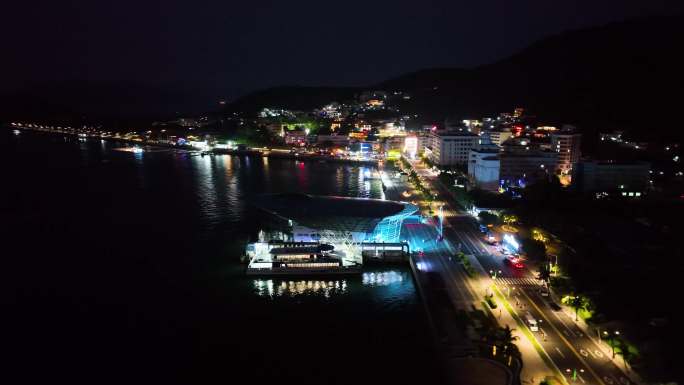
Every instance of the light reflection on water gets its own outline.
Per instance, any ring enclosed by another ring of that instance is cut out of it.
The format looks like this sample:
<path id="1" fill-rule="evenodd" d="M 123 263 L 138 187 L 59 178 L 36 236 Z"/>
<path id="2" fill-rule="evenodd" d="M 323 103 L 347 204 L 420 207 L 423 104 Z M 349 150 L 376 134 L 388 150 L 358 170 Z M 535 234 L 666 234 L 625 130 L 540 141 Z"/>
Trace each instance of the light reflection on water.
<path id="1" fill-rule="evenodd" d="M 342 294 L 347 291 L 347 280 L 330 280 L 326 281 L 320 280 L 295 280 L 284 281 L 269 279 L 255 279 L 253 282 L 256 294 L 263 297 L 281 297 L 279 296 L 295 297 L 300 295 L 311 294 L 322 295 L 326 298 L 330 298 L 331 295 Z"/>
<path id="2" fill-rule="evenodd" d="M 247 210 L 245 198 L 252 194 L 294 191 L 315 194 L 348 196 L 370 198 L 381 198 L 383 193 L 380 181 L 365 178 L 364 174 L 371 172 L 373 168 L 346 165 L 283 160 L 270 160 L 264 156 L 258 158 L 227 156 L 194 156 L 181 158 L 190 165 L 188 170 L 194 180 L 194 188 L 202 217 L 208 219 L 211 228 L 225 221 L 237 222 L 242 221 Z"/>
<path id="3" fill-rule="evenodd" d="M 302 295 L 321 295 L 326 298 L 333 296 L 347 293 L 349 284 L 347 279 L 322 280 L 303 279 L 293 280 L 285 280 L 284 279 L 254 279 L 252 283 L 256 294 L 263 297 L 294 297 Z M 394 270 L 382 271 L 364 272 L 361 276 L 361 285 L 367 287 L 385 287 L 391 289 L 395 289 L 397 295 L 401 297 L 402 288 L 407 284 L 411 285 L 411 282 L 405 282 L 407 279 L 406 273 Z"/>
<path id="4" fill-rule="evenodd" d="M 391 270 L 392 271 L 374 272 L 364 272 L 362 275 L 362 284 L 370 286 L 388 286 L 393 284 L 402 282 L 404 279 L 403 274 L 399 272 Z"/>
<path id="5" fill-rule="evenodd" d="M 213 157 L 207 156 L 200 157 L 196 156 L 192 158 L 193 170 L 197 176 L 195 182 L 198 193 L 197 196 L 199 202 L 199 206 L 203 217 L 207 219 L 210 225 L 214 225 L 221 220 L 223 216 L 221 206 L 218 201 L 217 186 L 215 178 L 216 166 Z"/>

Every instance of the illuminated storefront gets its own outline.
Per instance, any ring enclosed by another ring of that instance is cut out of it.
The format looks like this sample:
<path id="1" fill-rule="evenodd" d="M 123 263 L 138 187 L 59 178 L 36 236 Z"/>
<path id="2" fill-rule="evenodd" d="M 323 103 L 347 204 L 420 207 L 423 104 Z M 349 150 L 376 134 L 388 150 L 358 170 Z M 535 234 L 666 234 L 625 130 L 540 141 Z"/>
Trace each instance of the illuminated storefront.
<path id="1" fill-rule="evenodd" d="M 505 248 L 512 253 L 518 253 L 520 248 L 520 244 L 518 242 L 512 234 L 504 234 L 502 241 L 504 241 L 502 243 Z"/>

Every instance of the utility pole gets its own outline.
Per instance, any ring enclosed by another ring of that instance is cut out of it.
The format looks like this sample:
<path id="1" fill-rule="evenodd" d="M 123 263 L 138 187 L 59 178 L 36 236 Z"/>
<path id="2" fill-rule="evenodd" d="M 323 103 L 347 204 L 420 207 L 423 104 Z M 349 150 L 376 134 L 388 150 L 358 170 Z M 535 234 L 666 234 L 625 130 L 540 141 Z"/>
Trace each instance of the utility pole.
<path id="1" fill-rule="evenodd" d="M 439 208 L 439 236 L 440 240 L 443 239 L 443 205 L 440 205 Z"/>

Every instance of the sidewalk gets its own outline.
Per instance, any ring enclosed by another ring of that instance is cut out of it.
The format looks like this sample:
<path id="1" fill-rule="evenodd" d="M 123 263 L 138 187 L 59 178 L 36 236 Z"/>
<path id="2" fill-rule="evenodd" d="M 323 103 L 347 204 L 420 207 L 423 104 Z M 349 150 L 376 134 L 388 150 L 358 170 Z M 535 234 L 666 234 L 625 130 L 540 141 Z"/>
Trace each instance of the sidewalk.
<path id="1" fill-rule="evenodd" d="M 491 312 L 498 318 L 499 325 L 503 327 L 507 325 L 509 328 L 514 329 L 513 334 L 518 338 L 515 343 L 521 354 L 523 364 L 520 376 L 520 380 L 522 384 L 536 385 L 548 376 L 554 376 L 564 380 L 565 377 L 539 345 L 540 353 L 533 343 L 524 332 L 525 326 L 520 324 L 514 317 L 514 315 L 520 319 L 514 309 L 508 307 L 498 298 L 496 298 L 497 308 Z M 479 272 L 478 276 L 471 278 L 465 278 L 465 283 L 476 296 L 474 305 L 479 308 L 483 307 L 481 303 L 489 287 L 493 287 L 493 282 L 489 275 L 474 256 L 468 255 L 471 265 Z M 447 191 L 449 199 L 454 199 L 448 188 L 437 178 L 429 178 L 429 182 L 441 192 Z M 415 168 L 415 163 L 410 161 L 412 168 Z M 546 355 L 546 359 L 542 358 L 541 354 Z"/>
<path id="2" fill-rule="evenodd" d="M 589 325 L 581 318 L 575 321 L 575 314 L 572 308 L 562 303 L 561 300 L 551 287 L 549 290 L 551 300 L 560 306 L 563 314 L 567 317 L 566 321 L 570 324 L 575 324 L 604 355 L 611 362 L 628 378 L 635 383 L 640 384 L 644 384 L 643 379 L 634 370 L 630 369 L 618 355 L 612 358 L 612 348 L 604 341 L 598 339 L 597 329 Z M 534 272 L 538 271 L 538 264 L 532 261 L 528 261 L 528 268 Z"/>
<path id="3" fill-rule="evenodd" d="M 604 355 L 611 362 L 628 378 L 632 381 L 638 384 L 644 384 L 643 379 L 622 360 L 618 354 L 613 359 L 612 348 L 604 341 L 598 339 L 598 334 L 597 329 L 589 325 L 581 318 L 575 321 L 575 314 L 573 309 L 566 305 L 562 304 L 560 300 L 554 292 L 550 289 L 551 298 L 561 306 L 563 314 L 568 318 L 569 323 L 575 324 L 600 350 Z"/>
<path id="4" fill-rule="evenodd" d="M 503 327 L 507 326 L 514 330 L 513 334 L 518 337 L 516 344 L 521 353 L 523 362 L 523 366 L 521 374 L 521 382 L 524 384 L 538 384 L 542 380 L 548 376 L 554 376 L 565 379 L 561 372 L 546 353 L 541 346 L 535 347 L 528 335 L 524 333 L 525 326 L 521 326 L 514 316 L 520 319 L 515 309 L 507 306 L 496 296 L 497 309 L 491 311 L 498 319 L 499 324 Z M 495 284 L 489 275 L 474 256 L 468 255 L 471 265 L 480 273 L 478 277 L 471 279 L 471 285 L 479 298 L 483 298 L 487 292 L 487 288 L 490 288 Z M 546 354 L 546 358 L 541 357 Z M 507 311 L 502 310 L 506 308 Z"/>

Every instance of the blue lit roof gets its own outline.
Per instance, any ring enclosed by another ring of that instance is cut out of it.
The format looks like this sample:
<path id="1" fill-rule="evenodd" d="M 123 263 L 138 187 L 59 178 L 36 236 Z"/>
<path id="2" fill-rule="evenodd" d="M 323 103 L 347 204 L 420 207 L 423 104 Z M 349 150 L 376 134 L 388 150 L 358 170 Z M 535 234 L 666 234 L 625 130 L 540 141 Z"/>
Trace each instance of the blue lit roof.
<path id="1" fill-rule="evenodd" d="M 259 196 L 255 201 L 255 205 L 268 212 L 279 217 L 292 220 L 301 225 L 312 228 L 361 232 L 371 232 L 380 221 L 389 217 L 409 215 L 418 210 L 415 206 L 400 202 L 372 199 L 312 195 L 296 193 L 287 193 L 285 194 L 268 194 Z"/>

